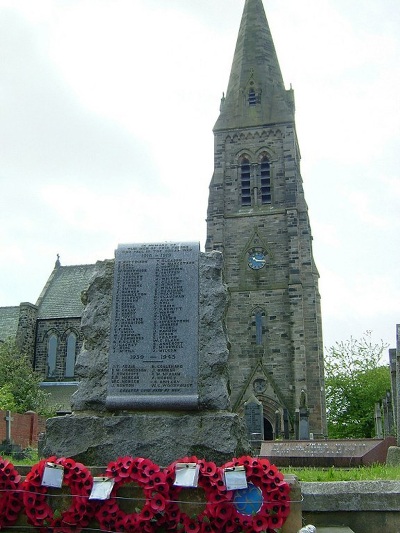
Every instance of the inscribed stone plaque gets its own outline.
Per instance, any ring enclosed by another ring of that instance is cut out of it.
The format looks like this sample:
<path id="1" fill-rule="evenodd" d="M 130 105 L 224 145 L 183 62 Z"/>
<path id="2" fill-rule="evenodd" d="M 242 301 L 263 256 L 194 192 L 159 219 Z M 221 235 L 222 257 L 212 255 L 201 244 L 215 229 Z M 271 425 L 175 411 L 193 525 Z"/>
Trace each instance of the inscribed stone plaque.
<path id="1" fill-rule="evenodd" d="M 337 440 L 311 441 L 264 441 L 261 446 L 260 457 L 267 457 L 270 461 L 278 466 L 319 466 L 326 467 L 331 466 L 346 467 L 385 462 L 388 448 L 395 442 L 394 437 L 389 437 L 384 440 L 374 439 Z"/>
<path id="2" fill-rule="evenodd" d="M 115 263 L 109 363 L 107 407 L 111 409 L 129 408 L 134 409 L 195 409 L 198 405 L 198 363 L 199 243 L 120 244 L 115 255 Z"/>

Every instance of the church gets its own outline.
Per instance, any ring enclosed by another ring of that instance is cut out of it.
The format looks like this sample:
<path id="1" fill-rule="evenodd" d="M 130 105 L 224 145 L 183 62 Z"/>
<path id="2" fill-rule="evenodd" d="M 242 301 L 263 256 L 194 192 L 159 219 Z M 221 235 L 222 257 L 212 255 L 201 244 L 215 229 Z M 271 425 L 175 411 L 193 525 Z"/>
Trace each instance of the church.
<path id="1" fill-rule="evenodd" d="M 310 432 L 318 439 L 326 435 L 326 423 L 321 312 L 318 285 L 319 274 L 313 258 L 311 229 L 300 170 L 300 153 L 295 124 L 294 90 L 285 88 L 272 36 L 261 0 L 246 0 L 243 13 L 227 90 L 221 101 L 220 114 L 214 127 L 214 170 L 210 185 L 207 218 L 206 251 L 216 250 L 222 252 L 224 260 L 224 281 L 228 287 L 229 301 L 226 316 L 226 328 L 229 345 L 229 372 L 232 410 L 242 413 L 246 401 L 255 397 L 263 406 L 265 440 L 276 438 L 276 416 L 286 421 L 291 436 L 295 436 L 295 427 L 300 405 L 307 408 Z M 78 387 L 73 366 L 83 342 L 80 324 L 83 308 L 81 293 L 87 287 L 95 265 L 62 266 L 58 257 L 54 268 L 36 304 L 22 303 L 18 306 L 0 308 L 0 342 L 11 336 L 31 358 L 33 367 L 43 376 L 43 384 L 67 411 L 69 395 Z"/>

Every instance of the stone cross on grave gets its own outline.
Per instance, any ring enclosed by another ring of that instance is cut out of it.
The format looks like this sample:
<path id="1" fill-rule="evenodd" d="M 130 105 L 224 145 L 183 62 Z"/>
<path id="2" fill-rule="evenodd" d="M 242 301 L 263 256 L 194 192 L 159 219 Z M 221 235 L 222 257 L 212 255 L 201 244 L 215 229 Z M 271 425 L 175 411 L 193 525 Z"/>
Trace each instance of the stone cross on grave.
<path id="1" fill-rule="evenodd" d="M 7 444 L 11 444 L 11 424 L 14 419 L 13 418 L 11 415 L 11 411 L 7 410 L 6 413 L 6 415 L 4 419 L 6 422 L 6 439 L 5 439 Z"/>

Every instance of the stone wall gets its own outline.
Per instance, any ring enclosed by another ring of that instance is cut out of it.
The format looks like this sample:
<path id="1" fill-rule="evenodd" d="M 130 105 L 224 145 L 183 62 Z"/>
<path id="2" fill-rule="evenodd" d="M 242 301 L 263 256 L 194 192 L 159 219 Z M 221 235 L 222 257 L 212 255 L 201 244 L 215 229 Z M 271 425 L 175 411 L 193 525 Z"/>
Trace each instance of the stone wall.
<path id="1" fill-rule="evenodd" d="M 303 523 L 312 524 L 318 526 L 348 526 L 357 533 L 375 533 L 381 531 L 387 533 L 398 533 L 400 521 L 400 481 L 354 481 L 350 482 L 308 483 L 301 482 L 301 488 L 303 499 L 302 507 L 303 511 Z"/>
<path id="2" fill-rule="evenodd" d="M 40 416 L 36 413 L 32 412 L 26 413 L 12 413 L 11 432 L 11 437 L 12 443 L 21 446 L 22 449 L 29 447 L 37 449 L 38 445 L 38 440 L 39 434 L 45 430 L 45 418 Z M 0 409 L 0 443 L 6 439 L 6 420 L 5 422 L 6 411 Z"/>

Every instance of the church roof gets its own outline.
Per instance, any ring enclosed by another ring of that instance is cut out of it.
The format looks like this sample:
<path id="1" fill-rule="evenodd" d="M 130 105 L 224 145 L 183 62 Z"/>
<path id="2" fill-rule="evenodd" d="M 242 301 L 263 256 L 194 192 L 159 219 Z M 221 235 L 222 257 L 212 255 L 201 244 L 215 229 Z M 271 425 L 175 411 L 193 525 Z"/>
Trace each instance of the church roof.
<path id="1" fill-rule="evenodd" d="M 19 314 L 20 310 L 19 306 L 14 306 L 12 307 L 0 307 L 0 341 L 4 341 L 9 338 L 15 338 L 16 337 L 19 319 Z"/>
<path id="2" fill-rule="evenodd" d="M 63 318 L 81 317 L 84 307 L 81 300 L 81 292 L 88 287 L 90 279 L 94 273 L 95 265 L 60 266 L 56 264 L 54 269 L 36 304 L 38 307 L 38 319 Z"/>
<path id="3" fill-rule="evenodd" d="M 282 122 L 292 121 L 294 107 L 293 94 L 292 90 L 286 91 L 272 37 L 263 5 L 262 0 L 246 0 L 243 12 L 230 75 L 226 97 L 222 100 L 220 116 L 215 126 L 215 130 L 261 125 Z M 253 91 L 252 102 L 258 105 L 249 105 L 249 91 Z"/>

